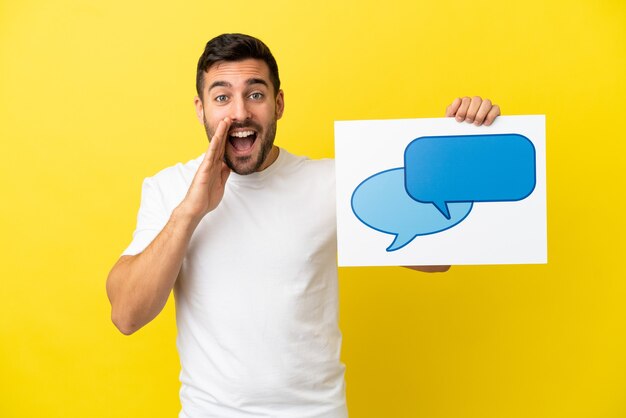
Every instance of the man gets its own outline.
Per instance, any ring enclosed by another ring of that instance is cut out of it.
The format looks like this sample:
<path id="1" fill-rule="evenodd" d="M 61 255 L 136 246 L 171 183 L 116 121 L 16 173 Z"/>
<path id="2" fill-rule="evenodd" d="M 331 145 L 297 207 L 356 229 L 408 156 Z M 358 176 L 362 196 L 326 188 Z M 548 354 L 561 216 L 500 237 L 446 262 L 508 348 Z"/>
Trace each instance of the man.
<path id="1" fill-rule="evenodd" d="M 346 418 L 343 367 L 339 359 L 341 335 L 337 325 L 337 287 L 334 165 L 331 159 L 314 161 L 295 156 L 273 145 L 277 122 L 283 114 L 284 102 L 276 62 L 267 46 L 255 38 L 239 34 L 226 34 L 209 41 L 198 63 L 196 113 L 210 140 L 208 151 L 199 158 L 166 169 L 144 181 L 137 226 L 133 240 L 109 274 L 107 290 L 112 306 L 112 320 L 122 333 L 131 334 L 154 318 L 163 309 L 172 288 L 176 296 L 177 343 L 181 361 L 181 417 L 255 417 Z M 446 115 L 478 124 L 491 124 L 500 111 L 488 101 L 467 98 L 454 100 Z M 448 267 L 415 267 L 423 271 L 445 271 Z"/>

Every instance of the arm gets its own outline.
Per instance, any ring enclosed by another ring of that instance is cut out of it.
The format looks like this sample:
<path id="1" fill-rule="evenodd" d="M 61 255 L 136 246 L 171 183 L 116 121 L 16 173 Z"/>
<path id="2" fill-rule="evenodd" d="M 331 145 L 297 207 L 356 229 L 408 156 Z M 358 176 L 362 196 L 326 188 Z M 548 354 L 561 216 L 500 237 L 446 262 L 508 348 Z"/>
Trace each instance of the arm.
<path id="1" fill-rule="evenodd" d="M 499 106 L 495 105 L 488 99 L 483 100 L 479 95 L 472 98 L 467 97 L 457 98 L 446 108 L 446 117 L 455 117 L 457 122 L 464 122 L 472 123 L 477 126 L 483 125 L 488 126 L 492 124 L 496 117 L 500 115 L 500 111 Z M 444 265 L 440 266 L 403 266 L 413 270 L 430 273 L 437 272 L 445 272 L 449 270 L 451 266 Z"/>
<path id="2" fill-rule="evenodd" d="M 198 169 L 184 199 L 174 210 L 169 220 L 163 229 L 147 248 L 142 253 L 132 256 L 122 256 L 114 266 L 109 274 L 106 286 L 108 296 L 112 307 L 111 320 L 121 332 L 127 335 L 131 334 L 152 320 L 163 309 L 178 276 L 191 237 L 202 218 L 217 207 L 223 197 L 225 185 L 230 172 L 223 160 L 227 132 L 231 121 L 225 118 L 218 126 L 203 160 Z"/>

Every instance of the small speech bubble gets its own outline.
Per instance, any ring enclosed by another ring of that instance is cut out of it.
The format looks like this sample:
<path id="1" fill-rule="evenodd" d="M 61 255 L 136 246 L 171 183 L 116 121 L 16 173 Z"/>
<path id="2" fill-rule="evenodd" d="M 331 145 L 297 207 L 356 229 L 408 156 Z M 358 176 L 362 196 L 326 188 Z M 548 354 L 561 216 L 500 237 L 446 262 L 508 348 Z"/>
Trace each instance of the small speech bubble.
<path id="1" fill-rule="evenodd" d="M 432 234 L 451 228 L 465 219 L 471 211 L 473 202 L 453 203 L 448 204 L 449 218 L 442 217 L 439 211 L 431 203 L 421 203 L 408 196 L 405 187 L 405 168 L 395 168 L 375 174 L 366 179 L 357 186 L 352 195 L 351 201 L 352 209 L 357 218 L 366 225 L 381 232 L 396 235 L 395 239 L 387 249 L 388 252 L 397 250 L 405 246 L 417 236 Z"/>
<path id="2" fill-rule="evenodd" d="M 452 219 L 451 203 L 469 202 L 519 201 L 531 194 L 536 185 L 535 148 L 531 141 L 524 136 L 517 134 L 493 134 L 488 135 L 434 136 L 421 137 L 412 141 L 405 149 L 405 183 L 406 193 L 417 202 L 433 204 L 447 219 Z"/>

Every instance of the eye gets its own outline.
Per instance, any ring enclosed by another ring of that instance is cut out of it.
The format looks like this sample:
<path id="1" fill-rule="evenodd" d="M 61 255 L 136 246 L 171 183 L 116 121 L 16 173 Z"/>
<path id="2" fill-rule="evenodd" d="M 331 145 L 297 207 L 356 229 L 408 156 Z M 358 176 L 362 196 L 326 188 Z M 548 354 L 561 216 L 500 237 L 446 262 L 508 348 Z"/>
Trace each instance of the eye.
<path id="1" fill-rule="evenodd" d="M 217 102 L 223 102 L 227 100 L 227 96 L 225 95 L 220 95 L 216 96 L 214 100 Z"/>
<path id="2" fill-rule="evenodd" d="M 263 94 L 259 92 L 251 93 L 249 97 L 254 100 L 259 100 L 263 98 Z"/>

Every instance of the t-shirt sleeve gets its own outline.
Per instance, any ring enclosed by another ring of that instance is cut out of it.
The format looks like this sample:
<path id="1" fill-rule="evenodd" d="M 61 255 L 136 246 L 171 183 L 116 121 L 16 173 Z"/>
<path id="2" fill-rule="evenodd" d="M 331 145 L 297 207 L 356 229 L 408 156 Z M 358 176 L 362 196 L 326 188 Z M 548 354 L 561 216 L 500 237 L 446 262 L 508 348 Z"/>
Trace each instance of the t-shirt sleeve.
<path id="1" fill-rule="evenodd" d="M 161 193 L 154 179 L 150 178 L 146 178 L 143 183 L 140 207 L 137 217 L 137 224 L 131 244 L 125 249 L 122 255 L 135 255 L 140 253 L 153 241 L 163 228 L 167 222 L 170 216 L 165 207 Z"/>

